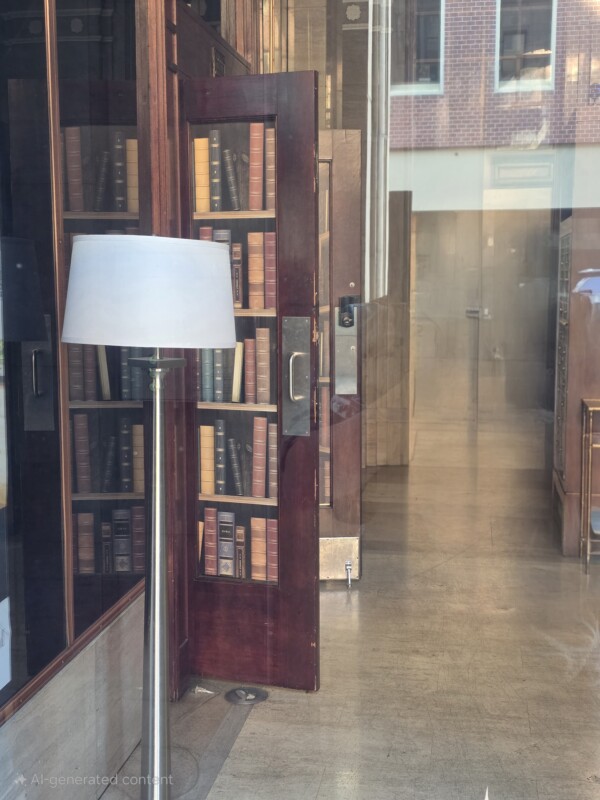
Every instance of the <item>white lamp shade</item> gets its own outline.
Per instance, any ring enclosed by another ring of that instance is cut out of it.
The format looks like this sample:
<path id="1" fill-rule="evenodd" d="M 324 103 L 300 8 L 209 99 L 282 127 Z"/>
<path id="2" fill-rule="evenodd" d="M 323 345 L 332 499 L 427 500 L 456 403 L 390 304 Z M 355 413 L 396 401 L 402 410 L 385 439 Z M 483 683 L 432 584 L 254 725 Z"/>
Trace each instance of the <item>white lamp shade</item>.
<path id="1" fill-rule="evenodd" d="M 64 342 L 158 348 L 234 348 L 236 341 L 228 245 L 215 242 L 135 235 L 77 235 L 74 239 L 62 337 Z"/>

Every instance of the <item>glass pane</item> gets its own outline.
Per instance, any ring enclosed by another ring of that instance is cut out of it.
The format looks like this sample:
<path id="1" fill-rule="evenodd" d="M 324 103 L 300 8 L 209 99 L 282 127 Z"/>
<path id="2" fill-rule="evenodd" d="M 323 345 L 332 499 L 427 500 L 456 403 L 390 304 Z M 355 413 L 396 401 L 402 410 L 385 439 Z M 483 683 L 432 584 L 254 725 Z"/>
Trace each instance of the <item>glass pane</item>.
<path id="1" fill-rule="evenodd" d="M 391 66 L 391 83 L 438 83 L 440 78 L 439 60 L 441 52 L 440 45 L 441 18 L 440 13 L 441 5 L 440 0 L 427 0 L 427 2 L 411 0 L 396 0 L 392 7 Z"/>
<path id="2" fill-rule="evenodd" d="M 1 3 L 0 102 L 3 123 L 0 127 L 0 324 L 0 706 L 50 662 L 65 646 L 65 624 L 61 512 L 60 455 L 58 439 L 53 247 L 43 2 L 31 0 Z"/>
<path id="3" fill-rule="evenodd" d="M 331 387 L 330 364 L 331 336 L 330 319 L 331 315 L 330 296 L 330 205 L 331 191 L 330 187 L 331 165 L 327 162 L 320 162 L 319 167 L 319 348 L 319 470 L 320 491 L 319 498 L 321 507 L 332 507 L 331 456 Z"/>
<path id="4" fill-rule="evenodd" d="M 74 582 L 75 634 L 80 634 L 144 576 L 145 564 L 146 498 L 145 449 L 148 427 L 143 405 L 150 398 L 149 377 L 144 368 L 130 364 L 129 358 L 149 353 L 138 348 L 68 344 L 72 487 L 71 523 Z M 134 27 L 134 2 L 123 0 L 84 11 L 66 0 L 59 0 L 57 7 L 60 117 L 64 183 L 64 226 L 67 276 L 73 238 L 78 234 L 105 234 L 136 235 L 139 231 L 138 158 L 137 144 Z"/>

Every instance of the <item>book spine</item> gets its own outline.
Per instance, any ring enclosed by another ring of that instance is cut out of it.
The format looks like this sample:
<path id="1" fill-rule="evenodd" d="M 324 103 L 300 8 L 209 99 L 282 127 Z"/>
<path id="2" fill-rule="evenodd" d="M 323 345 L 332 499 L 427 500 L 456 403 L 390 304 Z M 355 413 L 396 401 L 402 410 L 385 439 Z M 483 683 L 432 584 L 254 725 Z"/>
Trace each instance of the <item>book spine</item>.
<path id="1" fill-rule="evenodd" d="M 254 417 L 253 426 L 252 472 L 252 497 L 264 498 L 266 495 L 266 471 L 267 449 L 267 419 L 264 417 Z"/>
<path id="2" fill-rule="evenodd" d="M 220 129 L 211 129 L 209 135 L 210 165 L 209 171 L 210 181 L 210 208 L 211 212 L 218 212 L 222 210 L 221 163 L 221 156 L 220 133 Z"/>
<path id="3" fill-rule="evenodd" d="M 213 368 L 214 402 L 223 402 L 224 398 L 224 375 L 223 354 L 223 350 L 219 348 L 213 350 Z"/>
<path id="4" fill-rule="evenodd" d="M 250 309 L 261 309 L 265 307 L 265 275 L 264 252 L 264 232 L 248 232 L 248 305 Z"/>
<path id="5" fill-rule="evenodd" d="M 64 129 L 65 151 L 65 157 L 67 177 L 67 186 L 68 210 L 75 212 L 84 212 L 83 177 L 82 156 L 81 145 L 81 129 L 78 127 L 67 127 Z"/>
<path id="6" fill-rule="evenodd" d="M 218 574 L 224 576 L 234 576 L 234 568 L 235 546 L 234 540 L 235 528 L 235 514 L 231 512 L 218 512 L 217 519 L 218 553 Z"/>
<path id="7" fill-rule="evenodd" d="M 250 550 L 251 576 L 252 580 L 262 581 L 266 581 L 267 577 L 267 561 L 266 538 L 266 519 L 263 518 L 251 517 L 250 524 Z"/>
<path id="8" fill-rule="evenodd" d="M 98 372 L 100 381 L 101 397 L 102 400 L 111 400 L 111 392 L 106 345 L 97 345 L 96 349 L 98 361 Z"/>
<path id="9" fill-rule="evenodd" d="M 143 574 L 145 571 L 146 538 L 145 509 L 143 505 L 136 505 L 131 507 L 132 550 L 132 569 L 134 573 Z"/>
<path id="10" fill-rule="evenodd" d="M 110 160 L 110 154 L 108 150 L 105 150 L 101 153 L 98 167 L 94 192 L 93 211 L 103 211 L 105 208 L 105 201 L 109 168 Z"/>
<path id="11" fill-rule="evenodd" d="M 278 582 L 278 520 L 274 519 L 267 519 L 266 524 L 266 579 L 270 582 Z"/>
<path id="12" fill-rule="evenodd" d="M 131 383 L 131 399 L 135 401 L 140 401 L 144 400 L 145 392 L 145 371 L 143 367 L 131 365 L 130 369 Z M 130 357 L 141 357 L 143 353 L 143 348 L 130 347 Z"/>
<path id="13" fill-rule="evenodd" d="M 234 569 L 236 578 L 246 578 L 246 531 L 245 526 L 241 525 L 235 526 L 235 562 Z"/>
<path id="14" fill-rule="evenodd" d="M 264 276 L 265 286 L 264 290 L 265 296 L 265 308 L 275 309 L 277 304 L 277 253 L 276 232 L 266 232 L 264 235 Z"/>
<path id="15" fill-rule="evenodd" d="M 120 394 L 121 400 L 128 401 L 132 399 L 132 387 L 131 372 L 129 363 L 130 351 L 130 347 L 120 347 Z"/>
<path id="16" fill-rule="evenodd" d="M 329 457 L 323 457 L 320 462 L 320 502 L 324 505 L 330 505 L 331 501 L 331 465 Z"/>
<path id="17" fill-rule="evenodd" d="M 117 438 L 114 434 L 109 436 L 105 450 L 102 477 L 101 491 L 107 493 L 111 491 L 113 487 L 113 481 L 116 470 L 117 456 Z"/>
<path id="18" fill-rule="evenodd" d="M 126 139 L 126 147 L 125 151 L 126 159 L 127 176 L 126 180 L 127 208 L 128 212 L 139 213 L 139 194 L 138 171 L 138 144 L 137 139 Z"/>
<path id="19" fill-rule="evenodd" d="M 214 402 L 214 353 L 212 349 L 202 349 L 202 402 Z"/>
<path id="20" fill-rule="evenodd" d="M 78 514 L 73 512 L 71 517 L 72 523 L 72 530 L 71 532 L 72 540 L 71 544 L 72 548 L 72 557 L 73 573 L 78 575 L 79 569 L 78 540 Z"/>
<path id="21" fill-rule="evenodd" d="M 231 402 L 235 403 L 239 403 L 241 399 L 241 391 L 242 373 L 244 353 L 244 342 L 236 342 L 234 357 L 232 381 Z"/>
<path id="22" fill-rule="evenodd" d="M 256 403 L 256 343 L 254 339 L 244 339 L 244 393 L 245 403 Z"/>
<path id="23" fill-rule="evenodd" d="M 119 129 L 111 131 L 111 148 L 112 160 L 111 171 L 113 202 L 113 210 L 119 212 L 127 211 L 127 196 L 126 179 L 127 173 L 125 155 L 125 136 L 123 131 Z"/>
<path id="24" fill-rule="evenodd" d="M 232 210 L 236 211 L 240 211 L 240 203 L 238 189 L 237 179 L 231 150 L 227 149 L 223 149 L 223 159 L 231 207 Z"/>
<path id="25" fill-rule="evenodd" d="M 202 401 L 202 349 L 196 349 L 194 355 L 194 394 L 196 403 Z"/>
<path id="26" fill-rule="evenodd" d="M 231 229 L 223 228 L 214 228 L 212 237 L 214 242 L 222 243 L 227 245 L 231 256 L 232 234 Z"/>
<path id="27" fill-rule="evenodd" d="M 270 401 L 270 332 L 268 328 L 256 328 L 256 401 L 260 404 L 268 404 Z"/>
<path id="28" fill-rule="evenodd" d="M 200 226 L 199 231 L 199 240 L 212 241 L 213 239 L 213 226 Z"/>
<path id="29" fill-rule="evenodd" d="M 238 445 L 234 438 L 229 438 L 227 441 L 227 446 L 232 476 L 233 476 L 234 490 L 236 496 L 243 496 L 244 491 L 241 467 L 238 452 Z"/>
<path id="30" fill-rule="evenodd" d="M 143 424 L 132 424 L 132 460 L 133 482 L 133 493 L 143 494 L 145 489 L 144 451 L 144 428 Z"/>
<path id="31" fill-rule="evenodd" d="M 201 425 L 199 429 L 200 476 L 200 493 L 211 495 L 215 494 L 215 431 L 213 426 Z"/>
<path id="32" fill-rule="evenodd" d="M 204 568 L 205 575 L 218 575 L 217 538 L 217 509 L 206 507 L 204 510 L 204 549 L 205 553 Z"/>
<path id="33" fill-rule="evenodd" d="M 234 308 L 243 308 L 243 277 L 242 247 L 241 243 L 233 243 L 231 246 L 231 266 L 232 282 L 233 302 Z"/>
<path id="34" fill-rule="evenodd" d="M 258 211 L 263 210 L 263 191 L 264 169 L 264 123 L 250 123 L 249 150 L 249 210 L 254 211 Z"/>
<path id="35" fill-rule="evenodd" d="M 79 344 L 68 344 L 67 348 L 69 372 L 69 399 L 73 401 L 83 401 L 85 398 L 85 387 L 83 349 L 83 345 Z"/>
<path id="36" fill-rule="evenodd" d="M 204 536 L 204 520 L 198 520 L 197 525 L 197 561 L 199 564 L 201 559 L 202 553 L 203 542 Z"/>
<path id="37" fill-rule="evenodd" d="M 275 138 L 275 128 L 265 128 L 265 201 L 266 209 L 275 211 L 276 207 L 276 161 Z"/>
<path id="38" fill-rule="evenodd" d="M 215 493 L 219 495 L 226 495 L 226 444 L 225 421 L 217 418 L 215 421 Z"/>
<path id="39" fill-rule="evenodd" d="M 89 429 L 88 414 L 82 413 L 83 414 L 73 414 L 74 442 L 76 477 L 77 489 L 78 493 L 91 493 L 92 489 Z"/>
<path id="40" fill-rule="evenodd" d="M 96 571 L 95 556 L 95 546 L 94 535 L 95 521 L 93 512 L 81 512 L 77 514 L 77 533 L 78 541 L 77 545 L 78 553 L 78 572 L 81 574 L 92 574 Z"/>
<path id="41" fill-rule="evenodd" d="M 272 499 L 277 499 L 278 493 L 278 454 L 277 431 L 277 423 L 268 423 L 268 496 Z"/>
<path id="42" fill-rule="evenodd" d="M 83 345 L 83 368 L 84 390 L 84 397 L 86 401 L 93 401 L 97 399 L 97 376 L 96 366 L 97 358 L 95 345 Z"/>
<path id="43" fill-rule="evenodd" d="M 101 566 L 103 574 L 109 574 L 113 572 L 114 562 L 112 532 L 112 526 L 110 522 L 101 522 Z"/>
<path id="44" fill-rule="evenodd" d="M 112 514 L 113 544 L 114 566 L 114 572 L 132 572 L 132 546 L 131 523 L 131 509 L 113 509 Z"/>
<path id="45" fill-rule="evenodd" d="M 208 138 L 195 138 L 193 142 L 194 156 L 195 198 L 195 208 L 196 212 L 202 213 L 210 211 L 210 192 L 209 169 L 209 142 Z"/>
<path id="46" fill-rule="evenodd" d="M 229 402 L 232 396 L 233 374 L 235 350 L 234 348 L 227 348 L 223 350 L 223 396 L 224 402 Z"/>
<path id="47" fill-rule="evenodd" d="M 319 443 L 320 447 L 329 449 L 330 445 L 330 390 L 328 386 L 322 386 L 319 390 Z"/>
<path id="48" fill-rule="evenodd" d="M 240 210 L 249 210 L 249 155 L 245 152 L 240 152 L 237 156 L 235 165 L 238 185 L 238 190 L 240 201 Z"/>
<path id="49" fill-rule="evenodd" d="M 133 491 L 133 470 L 132 437 L 132 423 L 130 417 L 124 415 L 119 417 L 118 443 L 119 451 L 119 485 L 120 491 L 129 493 Z"/>

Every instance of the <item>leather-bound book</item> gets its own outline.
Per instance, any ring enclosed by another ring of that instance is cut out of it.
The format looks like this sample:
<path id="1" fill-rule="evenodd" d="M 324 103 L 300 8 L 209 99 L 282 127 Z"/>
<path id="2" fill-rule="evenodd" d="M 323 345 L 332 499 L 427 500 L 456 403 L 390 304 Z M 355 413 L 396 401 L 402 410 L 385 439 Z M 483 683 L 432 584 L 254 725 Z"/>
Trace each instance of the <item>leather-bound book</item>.
<path id="1" fill-rule="evenodd" d="M 114 568 L 113 539 L 112 541 L 112 524 L 109 522 L 101 522 L 101 567 L 102 573 L 109 574 L 113 572 Z"/>
<path id="2" fill-rule="evenodd" d="M 249 155 L 245 152 L 240 152 L 236 154 L 235 164 L 238 186 L 238 190 L 240 201 L 240 210 L 249 210 Z"/>
<path id="3" fill-rule="evenodd" d="M 234 568 L 235 546 L 234 540 L 235 530 L 235 514 L 231 512 L 225 512 L 219 511 L 217 515 L 218 558 L 218 575 L 234 577 Z"/>
<path id="4" fill-rule="evenodd" d="M 100 381 L 101 399 L 104 400 L 111 400 L 111 388 L 106 345 L 97 345 L 96 350 L 98 361 L 98 372 Z"/>
<path id="5" fill-rule="evenodd" d="M 72 212 L 84 212 L 83 173 L 81 139 L 81 129 L 78 127 L 66 127 L 64 130 L 65 152 L 66 169 L 67 177 L 67 186 L 68 210 Z"/>
<path id="6" fill-rule="evenodd" d="M 219 348 L 213 350 L 213 374 L 214 396 L 214 402 L 223 402 L 224 398 L 224 367 L 223 350 Z"/>
<path id="7" fill-rule="evenodd" d="M 131 509 L 113 509 L 112 514 L 113 544 L 114 569 L 115 573 L 132 571 L 132 544 L 131 513 Z"/>
<path id="8" fill-rule="evenodd" d="M 248 232 L 248 305 L 250 309 L 263 309 L 265 306 L 265 274 L 264 251 L 264 234 L 261 232 Z"/>
<path id="9" fill-rule="evenodd" d="M 266 519 L 266 569 L 267 573 L 266 578 L 268 582 L 278 582 L 278 519 Z"/>
<path id="10" fill-rule="evenodd" d="M 144 428 L 143 424 L 132 424 L 132 454 L 133 476 L 133 492 L 143 494 L 145 489 L 144 451 Z"/>
<path id="11" fill-rule="evenodd" d="M 131 399 L 135 401 L 141 401 L 144 399 L 145 395 L 146 371 L 144 367 L 132 364 L 130 365 L 131 387 Z M 131 358 L 138 358 L 142 356 L 143 352 L 142 348 L 133 347 L 129 348 Z"/>
<path id="12" fill-rule="evenodd" d="M 130 347 L 120 347 L 120 394 L 121 400 L 128 401 L 132 399 L 131 372 L 129 363 L 130 351 Z"/>
<path id="13" fill-rule="evenodd" d="M 319 443 L 320 447 L 329 449 L 330 445 L 330 390 L 328 386 L 322 386 L 319 390 Z"/>
<path id="14" fill-rule="evenodd" d="M 276 207 L 276 161 L 275 138 L 275 128 L 265 128 L 265 201 L 266 209 L 275 211 Z"/>
<path id="15" fill-rule="evenodd" d="M 264 153 L 264 123 L 256 122 L 250 124 L 249 153 L 249 210 L 254 211 L 258 211 L 263 210 Z"/>
<path id="16" fill-rule="evenodd" d="M 95 538 L 94 534 L 95 522 L 93 512 L 79 512 L 77 515 L 77 537 L 78 541 L 77 545 L 78 555 L 78 572 L 81 574 L 92 574 L 96 571 L 95 554 Z"/>
<path id="17" fill-rule="evenodd" d="M 231 402 L 239 403 L 241 399 L 241 395 L 242 373 L 244 353 L 244 342 L 236 342 L 233 364 Z"/>
<path id="18" fill-rule="evenodd" d="M 241 209 L 240 203 L 237 179 L 232 152 L 228 149 L 223 149 L 223 160 L 229 195 L 231 210 L 238 211 Z"/>
<path id="19" fill-rule="evenodd" d="M 117 435 L 111 434 L 108 438 L 105 446 L 102 473 L 101 491 L 105 493 L 112 492 L 114 485 L 114 478 L 116 473 L 117 463 Z"/>
<path id="20" fill-rule="evenodd" d="M 209 167 L 210 189 L 210 212 L 218 212 L 222 210 L 222 187 L 220 129 L 211 129 L 209 135 L 209 153 L 210 163 Z"/>
<path id="21" fill-rule="evenodd" d="M 202 349 L 196 349 L 194 353 L 194 395 L 196 403 L 202 401 Z"/>
<path id="22" fill-rule="evenodd" d="M 268 496 L 272 499 L 277 499 L 278 493 L 278 453 L 277 430 L 277 423 L 268 423 Z"/>
<path id="23" fill-rule="evenodd" d="M 71 517 L 72 523 L 72 569 L 74 574 L 78 574 L 79 570 L 78 551 L 78 514 L 73 512 Z"/>
<path id="24" fill-rule="evenodd" d="M 138 170 L 138 144 L 137 139 L 126 139 L 126 143 L 125 153 L 126 157 L 127 181 L 126 191 L 127 195 L 127 212 L 139 213 L 139 193 Z"/>
<path id="25" fill-rule="evenodd" d="M 223 401 L 229 403 L 231 399 L 232 392 L 233 372 L 234 364 L 235 348 L 225 348 L 223 351 Z"/>
<path id="26" fill-rule="evenodd" d="M 143 505 L 133 505 L 131 509 L 132 547 L 132 569 L 134 573 L 142 574 L 145 572 L 146 538 L 145 509 Z"/>
<path id="27" fill-rule="evenodd" d="M 200 467 L 200 494 L 215 495 L 215 431 L 214 426 L 206 425 L 201 425 L 199 428 L 199 445 Z"/>
<path id="28" fill-rule="evenodd" d="M 323 457 L 320 462 L 320 503 L 323 505 L 330 505 L 331 501 L 331 463 L 329 457 Z"/>
<path id="29" fill-rule="evenodd" d="M 266 473 L 267 451 L 267 417 L 254 417 L 253 425 L 252 466 L 252 496 L 260 498 L 266 497 Z"/>
<path id="30" fill-rule="evenodd" d="M 226 444 L 225 421 L 221 419 L 215 419 L 215 493 L 219 495 L 224 495 L 227 493 L 226 488 Z"/>
<path id="31" fill-rule="evenodd" d="M 98 396 L 98 383 L 96 379 L 96 366 L 97 360 L 95 344 L 83 344 L 83 392 L 85 400 L 96 400 Z"/>
<path id="32" fill-rule="evenodd" d="M 217 508 L 206 507 L 204 510 L 204 549 L 205 553 L 204 568 L 205 575 L 218 575 L 218 554 L 217 533 Z"/>
<path id="33" fill-rule="evenodd" d="M 193 140 L 194 162 L 195 194 L 195 208 L 196 212 L 202 213 L 210 211 L 210 191 L 209 168 L 209 140 L 205 137 L 198 137 Z"/>
<path id="34" fill-rule="evenodd" d="M 269 328 L 260 328 L 256 327 L 256 399 L 257 403 L 266 404 L 270 403 L 270 333 Z"/>
<path id="35" fill-rule="evenodd" d="M 125 152 L 125 135 L 123 130 L 117 129 L 111 131 L 110 137 L 111 155 L 112 206 L 114 211 L 122 212 L 127 210 L 127 197 L 126 178 L 127 174 Z"/>
<path id="36" fill-rule="evenodd" d="M 213 239 L 213 226 L 200 226 L 199 231 L 199 240 L 212 241 Z"/>
<path id="37" fill-rule="evenodd" d="M 211 349 L 202 349 L 202 402 L 214 402 L 214 351 Z"/>
<path id="38" fill-rule="evenodd" d="M 231 258 L 232 233 L 231 229 L 221 228 L 215 228 L 213 231 L 213 241 L 221 243 L 228 245 L 230 256 Z"/>
<path id="39" fill-rule="evenodd" d="M 241 243 L 232 243 L 231 248 L 231 264 L 232 282 L 233 302 L 234 308 L 243 308 L 243 274 L 242 247 Z"/>
<path id="40" fill-rule="evenodd" d="M 103 150 L 100 155 L 96 175 L 96 181 L 94 189 L 93 211 L 103 211 L 106 207 L 106 197 L 110 158 L 110 154 L 108 150 Z"/>
<path id="41" fill-rule="evenodd" d="M 246 528 L 242 525 L 236 525 L 235 530 L 235 555 L 234 572 L 236 578 L 246 578 Z"/>
<path id="42" fill-rule="evenodd" d="M 233 477 L 234 493 L 237 496 L 243 496 L 244 492 L 243 481 L 237 443 L 234 438 L 227 438 L 227 448 L 232 477 Z"/>
<path id="43" fill-rule="evenodd" d="M 266 519 L 263 518 L 251 517 L 250 524 L 250 550 L 251 576 L 252 580 L 263 581 L 267 581 L 267 555 L 266 532 Z"/>
<path id="44" fill-rule="evenodd" d="M 74 445 L 74 449 L 77 492 L 81 494 L 92 493 L 91 459 L 90 454 L 89 422 L 87 413 L 78 413 L 73 415 Z"/>
<path id="45" fill-rule="evenodd" d="M 264 235 L 264 276 L 265 286 L 264 290 L 265 302 L 265 308 L 271 309 L 275 309 L 277 304 L 277 253 L 276 232 L 266 232 Z"/>
<path id="46" fill-rule="evenodd" d="M 254 339 L 244 339 L 244 395 L 245 403 L 256 403 L 256 343 Z"/>
<path id="47" fill-rule="evenodd" d="M 67 348 L 69 371 L 69 399 L 72 401 L 82 401 L 85 399 L 84 376 L 83 344 L 74 344 L 68 343 Z"/>
<path id="48" fill-rule="evenodd" d="M 204 520 L 198 520 L 197 525 L 197 561 L 199 565 L 202 555 L 202 551 L 204 536 Z"/>
<path id="49" fill-rule="evenodd" d="M 118 449 L 119 471 L 119 488 L 120 492 L 129 493 L 133 491 L 133 457 L 132 434 L 132 424 L 131 417 L 124 415 L 120 415 L 118 422 Z"/>

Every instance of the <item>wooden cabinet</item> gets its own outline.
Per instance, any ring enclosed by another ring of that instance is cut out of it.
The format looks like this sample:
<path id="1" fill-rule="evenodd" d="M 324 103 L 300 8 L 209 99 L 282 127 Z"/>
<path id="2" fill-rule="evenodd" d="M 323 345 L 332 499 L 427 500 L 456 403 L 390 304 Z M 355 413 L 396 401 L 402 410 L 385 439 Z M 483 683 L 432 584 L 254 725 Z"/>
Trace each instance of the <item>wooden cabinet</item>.
<path id="1" fill-rule="evenodd" d="M 238 348 L 236 353 L 212 351 L 195 354 L 188 368 L 188 395 L 195 398 L 195 414 L 189 419 L 188 438 L 196 443 L 187 473 L 194 531 L 188 552 L 192 576 L 189 598 L 191 671 L 203 675 L 307 689 L 318 687 L 318 481 L 316 277 L 317 251 L 316 161 L 316 86 L 314 73 L 297 74 L 187 81 L 182 86 L 181 140 L 184 235 L 230 241 Z"/>

